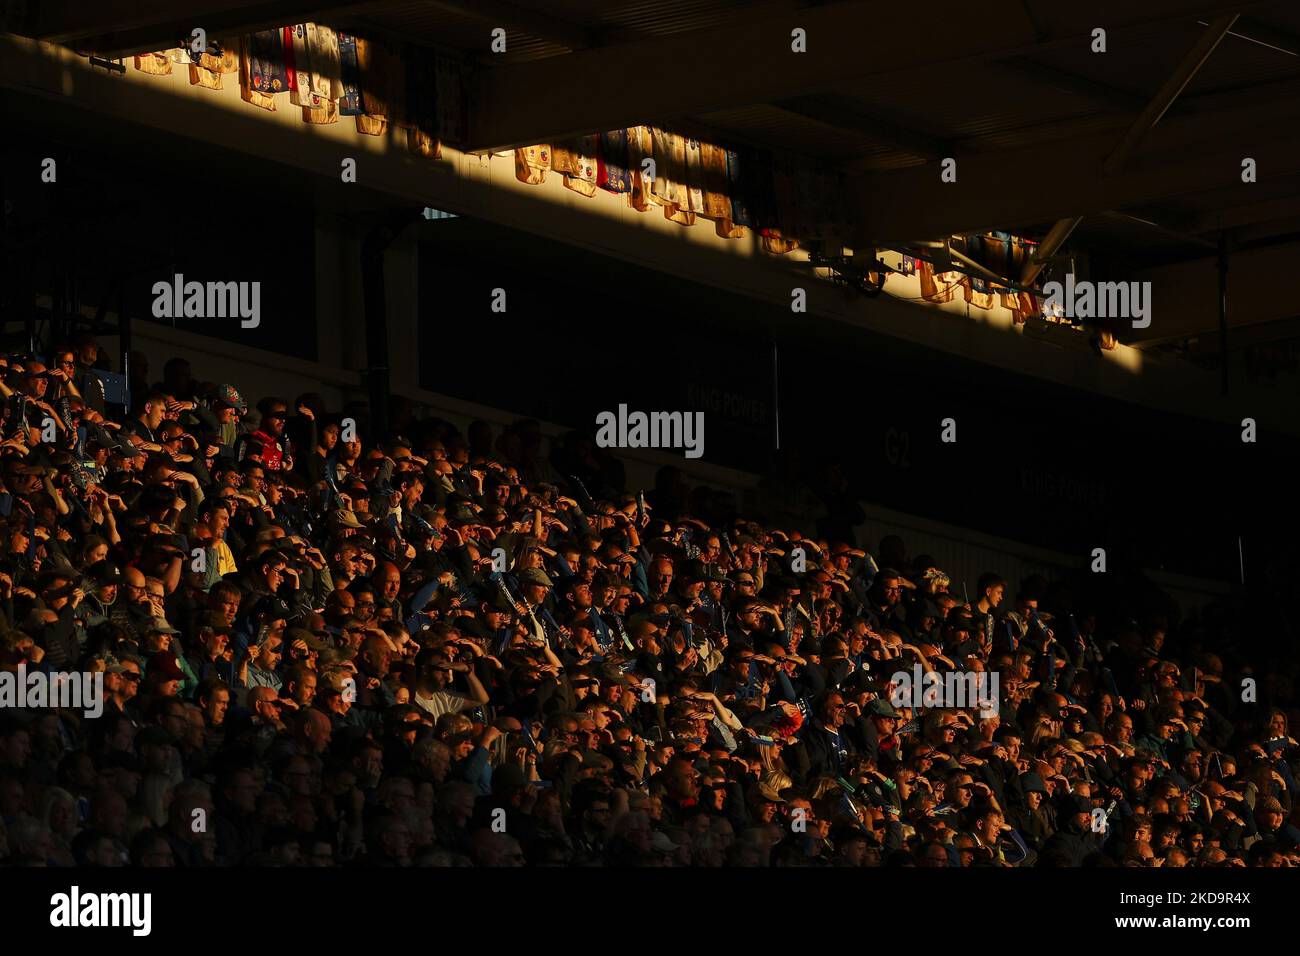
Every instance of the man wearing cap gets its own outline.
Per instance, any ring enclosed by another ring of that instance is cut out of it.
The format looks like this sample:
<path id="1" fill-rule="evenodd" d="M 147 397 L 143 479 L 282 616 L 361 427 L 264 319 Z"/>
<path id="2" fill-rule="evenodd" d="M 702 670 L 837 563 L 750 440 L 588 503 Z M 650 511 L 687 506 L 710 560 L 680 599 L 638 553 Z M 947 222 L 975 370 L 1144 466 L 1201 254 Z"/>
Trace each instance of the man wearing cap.
<path id="1" fill-rule="evenodd" d="M 222 384 L 190 410 L 190 415 L 200 430 L 212 437 L 218 448 L 217 455 L 227 458 L 234 458 L 241 431 L 240 425 L 242 417 L 247 411 L 247 405 L 234 385 Z"/>
<path id="2" fill-rule="evenodd" d="M 1026 772 L 1019 775 L 1017 785 L 1013 789 L 1008 821 L 1019 832 L 1030 847 L 1036 850 L 1040 849 L 1055 831 L 1048 801 L 1048 790 L 1041 777 L 1035 772 Z"/>
<path id="3" fill-rule="evenodd" d="M 462 616 L 457 619 L 457 626 L 464 635 L 486 641 L 493 654 L 506 645 L 513 630 L 511 623 L 515 610 L 496 587 L 486 586 L 478 590 L 472 616 Z"/>
<path id="4" fill-rule="evenodd" d="M 821 776 L 843 776 L 847 771 L 847 761 L 858 750 L 851 739 L 841 731 L 846 721 L 847 710 L 842 693 L 832 690 L 815 699 L 811 707 L 813 719 L 800 731 L 798 744 L 788 751 L 791 762 L 791 773 L 799 781 L 809 781 Z"/>
<path id="5" fill-rule="evenodd" d="M 187 662 L 190 669 L 200 681 L 212 677 L 218 677 L 229 684 L 235 685 L 235 671 L 230 644 L 232 627 L 224 623 L 218 614 L 209 613 L 204 615 L 199 629 L 197 646 L 194 653 L 187 655 Z"/>
<path id="6" fill-rule="evenodd" d="M 287 733 L 288 729 L 282 718 L 283 701 L 273 688 L 266 686 L 248 688 L 245 699 L 245 705 L 250 714 L 247 718 L 252 726 L 255 740 L 254 745 L 259 755 L 266 753 L 277 734 Z"/>
<path id="7" fill-rule="evenodd" d="M 246 621 L 250 619 L 256 609 L 266 605 L 268 599 L 277 598 L 280 590 L 287 578 L 288 559 L 280 550 L 267 547 L 250 564 L 246 564 L 246 571 L 238 581 L 243 593 L 243 598 L 240 609 L 240 618 Z"/>
<path id="8" fill-rule="evenodd" d="M 177 691 L 178 695 L 188 699 L 200 683 L 198 675 L 190 663 L 182 653 L 180 638 L 181 632 L 172 626 L 161 616 L 153 616 L 143 627 L 145 648 L 161 648 L 170 655 L 176 669 L 180 675 L 180 684 Z"/>
<path id="9" fill-rule="evenodd" d="M 1061 822 L 1060 829 L 1044 843 L 1040 857 L 1059 861 L 1064 865 L 1077 867 L 1082 865 L 1084 860 L 1100 849 L 1100 837 L 1092 831 L 1092 804 L 1087 798 L 1067 794 L 1061 800 L 1061 812 L 1057 820 Z"/>
<path id="10" fill-rule="evenodd" d="M 71 573 L 47 572 L 41 575 L 39 587 L 43 608 L 33 611 L 34 623 L 39 630 L 37 642 L 45 653 L 45 665 L 55 671 L 72 669 L 79 657 L 85 640 L 85 633 L 79 619 L 78 607 L 85 593 L 74 586 Z"/>
<path id="11" fill-rule="evenodd" d="M 360 531 L 365 530 L 366 526 L 358 518 L 355 512 L 351 509 L 336 509 L 330 513 L 330 521 L 331 529 L 337 537 L 347 538 Z M 344 576 L 343 582 L 347 582 L 348 578 Z M 338 572 L 336 571 L 336 581 Z"/>
<path id="12" fill-rule="evenodd" d="M 120 586 L 124 580 L 119 568 L 105 559 L 91 565 L 86 569 L 85 586 L 88 590 L 83 603 L 87 629 L 93 628 L 110 621 L 112 608 L 117 599 Z"/>
<path id="13" fill-rule="evenodd" d="M 304 621 L 304 626 L 289 628 L 284 635 L 286 653 L 280 668 L 285 674 L 303 665 L 314 670 L 317 666 L 321 653 L 334 652 L 335 648 L 332 642 L 328 641 L 309 628 L 308 622 Z"/>
<path id="14" fill-rule="evenodd" d="M 239 451 L 241 460 L 251 460 L 259 462 L 268 471 L 287 471 L 293 468 L 293 460 L 285 430 L 288 418 L 287 404 L 281 400 L 268 398 L 259 402 L 257 408 L 262 417 L 258 428 L 245 438 Z"/>
<path id="15" fill-rule="evenodd" d="M 760 782 L 751 786 L 749 793 L 749 806 L 751 819 L 754 825 L 765 826 L 771 824 L 777 817 L 779 809 L 786 801 L 769 783 Z"/>
<path id="16" fill-rule="evenodd" d="M 1186 724 L 1182 719 L 1182 708 L 1176 704 L 1160 706 L 1152 716 L 1152 731 L 1135 740 L 1135 746 L 1149 751 L 1167 766 L 1181 762 L 1182 754 L 1191 744 Z"/>
<path id="17" fill-rule="evenodd" d="M 140 717 L 138 696 L 143 678 L 143 668 L 139 657 L 127 656 L 119 660 L 112 661 L 107 668 L 105 677 L 106 713 L 119 713 L 126 714 L 139 723 Z"/>
<path id="18" fill-rule="evenodd" d="M 685 563 L 681 573 L 676 576 L 669 594 L 665 595 L 665 600 L 680 605 L 688 615 L 699 605 L 709 574 L 706 565 L 697 558 Z"/>
<path id="19" fill-rule="evenodd" d="M 66 434 L 69 430 L 66 423 L 50 403 L 54 396 L 48 394 L 49 382 L 54 378 L 41 362 L 28 361 L 18 381 L 18 392 L 26 396 L 30 405 L 40 410 L 53 419 L 57 425 L 59 432 Z M 29 421 L 40 421 L 29 412 Z"/>
<path id="20" fill-rule="evenodd" d="M 902 716 L 885 697 L 878 697 L 868 703 L 864 720 L 859 722 L 861 736 L 864 738 L 865 753 L 884 766 L 901 761 L 901 742 L 897 734 L 898 728 L 903 721 Z"/>
<path id="21" fill-rule="evenodd" d="M 1257 797 L 1254 820 L 1257 828 L 1258 839 L 1270 843 L 1289 849 L 1300 845 L 1300 830 L 1287 820 L 1287 814 L 1282 804 L 1275 796 Z"/>
<path id="22" fill-rule="evenodd" d="M 268 634 L 261 643 L 250 643 L 241 656 L 239 666 L 236 673 L 236 683 L 239 688 L 268 687 L 278 693 L 283 683 L 283 677 L 276 671 L 282 657 L 284 640 L 280 633 L 273 632 Z"/>
<path id="23" fill-rule="evenodd" d="M 559 639 L 567 635 L 567 629 L 562 627 L 554 617 L 549 606 L 552 602 L 550 591 L 555 582 L 540 568 L 528 568 L 518 573 L 517 578 L 526 606 L 528 616 L 536 637 L 544 639 Z"/>
<path id="24" fill-rule="evenodd" d="M 175 656 L 169 649 L 152 653 L 148 660 L 145 675 L 145 693 L 158 697 L 179 697 L 181 684 L 185 677 L 185 673 L 178 664 Z"/>

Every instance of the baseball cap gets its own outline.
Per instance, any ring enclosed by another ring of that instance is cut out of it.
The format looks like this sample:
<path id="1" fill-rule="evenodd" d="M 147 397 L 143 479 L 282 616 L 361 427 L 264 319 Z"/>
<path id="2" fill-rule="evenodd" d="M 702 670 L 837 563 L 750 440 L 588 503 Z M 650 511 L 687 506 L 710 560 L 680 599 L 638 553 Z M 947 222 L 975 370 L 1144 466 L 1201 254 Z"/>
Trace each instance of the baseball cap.
<path id="1" fill-rule="evenodd" d="M 961 607 L 954 607 L 947 617 L 946 625 L 955 629 L 960 630 L 974 631 L 978 629 L 978 625 L 973 615 L 968 611 Z"/>
<path id="2" fill-rule="evenodd" d="M 124 580 L 120 568 L 106 559 L 94 563 L 87 568 L 87 574 L 101 587 L 121 584 Z"/>
<path id="3" fill-rule="evenodd" d="M 332 512 L 332 519 L 338 527 L 353 529 L 360 529 L 364 528 L 356 516 L 351 510 L 341 509 Z"/>
<path id="4" fill-rule="evenodd" d="M 498 589 L 485 587 L 478 589 L 475 593 L 476 600 L 487 604 L 491 609 L 504 613 L 508 613 L 514 610 L 505 597 Z"/>
<path id="5" fill-rule="evenodd" d="M 286 646 L 291 645 L 298 640 L 302 640 L 310 650 L 318 653 L 331 647 L 306 628 L 290 628 L 285 631 L 284 638 Z"/>
<path id="6" fill-rule="evenodd" d="M 931 600 L 927 599 L 919 602 L 916 616 L 918 620 L 928 618 L 938 621 L 943 619 L 944 615 L 938 604 Z"/>
<path id="7" fill-rule="evenodd" d="M 1089 799 L 1079 795 L 1075 794 L 1068 797 L 1065 802 L 1066 809 L 1072 813 L 1091 814 L 1094 808 L 1093 804 Z"/>
<path id="8" fill-rule="evenodd" d="M 758 790 L 760 800 L 764 802 L 775 803 L 786 803 L 785 799 L 769 784 L 765 783 L 759 783 Z"/>
<path id="9" fill-rule="evenodd" d="M 253 615 L 267 621 L 282 620 L 288 620 L 291 616 L 291 607 L 282 599 L 272 595 L 267 595 L 258 600 L 252 609 Z"/>
<path id="10" fill-rule="evenodd" d="M 1040 775 L 1032 771 L 1023 773 L 1019 776 L 1022 791 L 1027 794 L 1031 792 L 1038 792 L 1044 794 L 1049 793 Z"/>
<path id="11" fill-rule="evenodd" d="M 184 674 L 177 662 L 175 655 L 170 651 L 160 651 L 149 657 L 148 668 L 149 673 L 158 673 L 168 680 L 178 680 L 183 678 Z"/>
<path id="12" fill-rule="evenodd" d="M 672 840 L 667 834 L 662 831 L 655 831 L 652 838 L 652 848 L 656 853 L 667 854 L 672 854 L 678 851 L 679 845 Z"/>
<path id="13" fill-rule="evenodd" d="M 182 556 L 188 556 L 189 550 L 189 543 L 185 536 L 180 534 L 157 534 L 150 537 L 149 544 L 151 549 L 161 552 L 174 554 L 178 553 Z"/>
<path id="14" fill-rule="evenodd" d="M 228 384 L 224 384 L 219 386 L 216 392 L 216 400 L 222 403 L 238 409 L 241 413 L 246 412 L 248 407 L 234 386 Z"/>

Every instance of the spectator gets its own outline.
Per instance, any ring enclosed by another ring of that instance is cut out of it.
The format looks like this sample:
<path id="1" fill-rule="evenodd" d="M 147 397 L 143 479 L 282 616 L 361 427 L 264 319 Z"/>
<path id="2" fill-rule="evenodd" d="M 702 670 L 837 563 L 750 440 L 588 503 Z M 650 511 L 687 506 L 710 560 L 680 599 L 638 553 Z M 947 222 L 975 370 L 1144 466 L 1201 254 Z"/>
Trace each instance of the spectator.
<path id="1" fill-rule="evenodd" d="M 985 573 L 958 598 L 948 575 L 891 535 L 871 554 L 851 539 L 861 513 L 834 467 L 814 495 L 790 474 L 763 487 L 781 514 L 823 502 L 817 539 L 712 507 L 679 468 L 664 468 L 645 497 L 623 487 L 623 466 L 575 434 L 549 454 L 535 421 L 494 430 L 481 420 L 463 437 L 447 422 L 403 416 L 402 433 L 345 429 L 319 396 L 257 401 L 257 428 L 237 387 L 198 382 L 187 362 L 171 359 L 128 416 L 104 401 L 95 341 L 85 336 L 43 361 L 9 356 L 3 407 L 0 668 L 36 671 L 102 670 L 106 702 L 99 719 L 42 707 L 0 715 L 0 813 L 8 824 L 7 863 L 92 866 L 365 865 L 864 866 L 1300 865 L 1290 682 L 1261 680 L 1258 704 L 1228 692 L 1237 675 L 1261 672 L 1215 618 L 1129 621 L 1131 614 L 1096 613 L 1065 591 Z M 894 673 L 998 677 L 996 716 L 974 701 L 900 699 Z M 45 444 L 20 418 L 27 404 L 59 418 L 58 440 Z"/>

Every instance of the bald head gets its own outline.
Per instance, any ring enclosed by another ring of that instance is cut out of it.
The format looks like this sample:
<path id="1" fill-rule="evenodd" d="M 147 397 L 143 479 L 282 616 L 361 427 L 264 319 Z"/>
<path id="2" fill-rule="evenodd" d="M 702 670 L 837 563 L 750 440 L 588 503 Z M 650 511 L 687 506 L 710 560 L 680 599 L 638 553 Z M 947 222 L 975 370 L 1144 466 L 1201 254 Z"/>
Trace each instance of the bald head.
<path id="1" fill-rule="evenodd" d="M 382 678 L 387 676 L 388 667 L 393 655 L 392 644 L 385 634 L 372 634 L 363 642 L 359 658 L 364 670 L 372 676 Z"/>
<path id="2" fill-rule="evenodd" d="M 313 707 L 300 712 L 298 730 L 301 741 L 314 753 L 323 753 L 328 747 L 331 739 L 332 727 L 330 720 L 325 714 Z"/>
<path id="3" fill-rule="evenodd" d="M 250 688 L 246 696 L 246 706 L 250 709 L 256 709 L 258 704 L 266 704 L 278 699 L 278 693 L 272 688 L 264 686 Z"/>
<path id="4" fill-rule="evenodd" d="M 393 562 L 384 561 L 379 563 L 375 570 L 373 577 L 373 585 L 380 590 L 386 600 L 394 600 L 401 588 L 401 571 Z"/>

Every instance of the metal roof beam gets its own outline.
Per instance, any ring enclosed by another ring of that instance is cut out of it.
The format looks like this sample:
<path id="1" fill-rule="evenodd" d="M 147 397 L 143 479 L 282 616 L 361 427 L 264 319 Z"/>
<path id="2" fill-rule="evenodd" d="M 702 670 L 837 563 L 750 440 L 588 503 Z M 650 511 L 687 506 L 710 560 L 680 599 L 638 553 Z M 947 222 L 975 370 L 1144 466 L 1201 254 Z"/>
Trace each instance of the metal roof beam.
<path id="1" fill-rule="evenodd" d="M 1190 114 L 1167 120 L 1149 134 L 1148 148 L 1116 175 L 1104 176 L 1101 167 L 1114 150 L 1114 132 L 1061 139 L 1046 153 L 1041 145 L 965 155 L 957 160 L 956 182 L 942 182 L 938 164 L 928 163 L 900 170 L 857 175 L 850 180 L 857 194 L 858 242 L 867 242 L 877 236 L 943 236 L 970 230 L 1015 228 L 1079 216 L 1128 209 L 1178 197 L 1212 193 L 1229 202 L 1238 189 L 1242 207 L 1251 200 L 1253 186 L 1241 180 L 1243 155 L 1256 159 L 1261 178 L 1277 181 L 1300 175 L 1300 106 L 1250 97 L 1224 104 L 1222 112 Z"/>
<path id="2" fill-rule="evenodd" d="M 953 154 L 953 144 L 940 138 L 927 135 L 878 117 L 868 115 L 842 97 L 803 96 L 777 101 L 774 106 L 790 113 L 838 128 L 856 132 L 876 141 L 886 143 L 910 154 L 927 159 L 936 159 Z"/>
<path id="3" fill-rule="evenodd" d="M 1215 18 L 1184 56 L 1173 72 L 1145 108 L 1102 167 L 1106 175 L 1113 175 L 1122 169 L 1143 139 L 1159 122 L 1182 92 L 1195 77 L 1239 16 L 1234 13 Z"/>
<path id="4" fill-rule="evenodd" d="M 683 116 L 800 97 L 873 79 L 896 82 L 926 71 L 960 70 L 970 65 L 1087 44 L 1096 25 L 1104 23 L 1113 37 L 1126 30 L 1255 8 L 1263 2 L 1219 0 L 1094 0 L 1085 8 L 1058 12 L 1054 34 L 1045 39 L 1013 5 L 972 4 L 963 0 L 937 0 L 926 10 L 924 44 L 898 41 L 919 29 L 915 10 L 907 5 L 847 0 L 764 17 L 744 18 L 725 26 L 484 70 L 478 80 L 477 110 L 471 120 L 470 149 L 480 153 L 631 125 L 668 122 Z M 792 30 L 804 30 L 807 53 L 792 50 Z M 763 68 L 738 67 L 736 56 Z"/>

